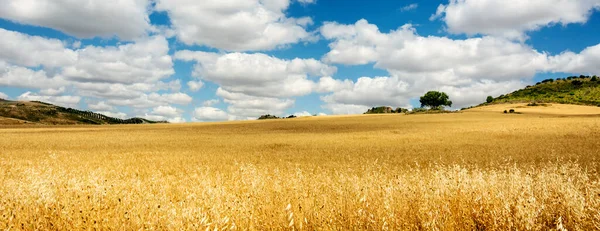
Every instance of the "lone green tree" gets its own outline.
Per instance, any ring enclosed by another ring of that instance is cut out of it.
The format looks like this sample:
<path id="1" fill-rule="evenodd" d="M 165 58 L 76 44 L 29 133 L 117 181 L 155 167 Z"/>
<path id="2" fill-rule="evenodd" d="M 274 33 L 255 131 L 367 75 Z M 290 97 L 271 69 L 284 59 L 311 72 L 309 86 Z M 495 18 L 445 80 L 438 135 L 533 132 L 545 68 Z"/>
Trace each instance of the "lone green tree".
<path id="1" fill-rule="evenodd" d="M 487 103 L 492 103 L 494 100 L 495 99 L 491 96 L 488 96 L 486 100 Z"/>
<path id="2" fill-rule="evenodd" d="M 433 91 L 428 91 L 424 96 L 420 97 L 421 108 L 426 106 L 431 108 L 432 109 L 442 109 L 443 106 L 449 106 L 449 108 L 452 104 L 452 100 L 451 102 L 447 94 L 443 92 Z"/>

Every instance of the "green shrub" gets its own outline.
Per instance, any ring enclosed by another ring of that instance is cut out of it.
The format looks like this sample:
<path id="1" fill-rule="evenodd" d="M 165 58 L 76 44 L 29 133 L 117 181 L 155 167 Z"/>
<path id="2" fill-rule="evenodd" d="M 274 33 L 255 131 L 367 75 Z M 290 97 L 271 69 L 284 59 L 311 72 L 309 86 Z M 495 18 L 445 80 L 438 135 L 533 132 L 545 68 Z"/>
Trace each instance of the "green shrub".
<path id="1" fill-rule="evenodd" d="M 422 108 L 413 108 L 412 112 L 425 112 L 428 110 L 425 108 L 420 107 Z"/>

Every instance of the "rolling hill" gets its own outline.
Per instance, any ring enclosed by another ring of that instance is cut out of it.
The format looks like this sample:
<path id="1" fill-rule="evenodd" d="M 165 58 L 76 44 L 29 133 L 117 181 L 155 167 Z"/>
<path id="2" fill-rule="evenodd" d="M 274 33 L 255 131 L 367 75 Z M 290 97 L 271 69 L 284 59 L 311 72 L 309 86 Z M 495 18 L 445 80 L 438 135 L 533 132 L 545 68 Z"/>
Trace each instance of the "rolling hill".
<path id="1" fill-rule="evenodd" d="M 167 123 L 163 121 L 153 121 L 141 118 L 120 119 L 107 116 L 89 111 L 83 111 L 71 108 L 67 108 L 54 105 L 47 103 L 36 101 L 13 101 L 0 99 L 0 124 L 5 125 L 35 124 L 56 125 L 91 124 L 99 125 L 104 124 L 138 124 L 161 123 Z"/>
<path id="2" fill-rule="evenodd" d="M 600 79 L 594 75 L 593 77 L 587 76 L 572 76 L 567 78 L 549 79 L 540 82 L 533 86 L 528 86 L 525 88 L 493 99 L 492 103 L 485 103 L 479 106 L 493 104 L 522 103 L 529 103 L 533 102 L 542 103 L 549 103 L 572 104 L 579 105 L 600 106 Z"/>

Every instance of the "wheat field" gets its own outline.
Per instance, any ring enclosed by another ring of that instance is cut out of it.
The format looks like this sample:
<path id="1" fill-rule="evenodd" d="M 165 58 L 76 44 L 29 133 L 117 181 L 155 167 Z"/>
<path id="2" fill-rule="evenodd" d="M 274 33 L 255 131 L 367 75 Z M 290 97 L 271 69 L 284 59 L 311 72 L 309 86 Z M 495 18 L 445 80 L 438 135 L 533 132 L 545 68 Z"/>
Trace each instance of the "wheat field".
<path id="1" fill-rule="evenodd" d="M 311 117 L 285 120 L 169 125 L 47 127 L 6 127 L 0 130 L 0 230 L 305 230 L 600 230 L 600 117 L 528 114 L 508 115 L 486 110 L 449 114 L 417 115 L 378 115 Z"/>

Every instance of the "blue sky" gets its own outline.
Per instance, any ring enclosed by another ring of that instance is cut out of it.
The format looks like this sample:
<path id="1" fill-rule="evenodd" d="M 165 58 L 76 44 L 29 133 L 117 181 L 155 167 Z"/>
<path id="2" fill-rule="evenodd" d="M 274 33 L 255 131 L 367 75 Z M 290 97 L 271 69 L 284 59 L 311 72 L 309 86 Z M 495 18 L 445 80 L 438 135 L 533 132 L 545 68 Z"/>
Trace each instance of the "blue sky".
<path id="1" fill-rule="evenodd" d="M 128 1 L 106 0 L 71 1 L 67 0 L 4 0 L 0 16 L 0 97 L 18 100 L 41 100 L 64 106 L 90 110 L 118 117 L 140 117 L 178 122 L 236 120 L 252 119 L 264 114 L 295 115 L 360 113 L 373 106 L 417 107 L 419 96 L 429 90 L 440 90 L 448 93 L 458 108 L 483 102 L 488 94 L 494 96 L 507 93 L 544 79 L 583 74 L 592 75 L 600 73 L 600 13 L 600 0 L 546 1 L 492 0 L 399 1 L 329 0 L 132 0 Z"/>

